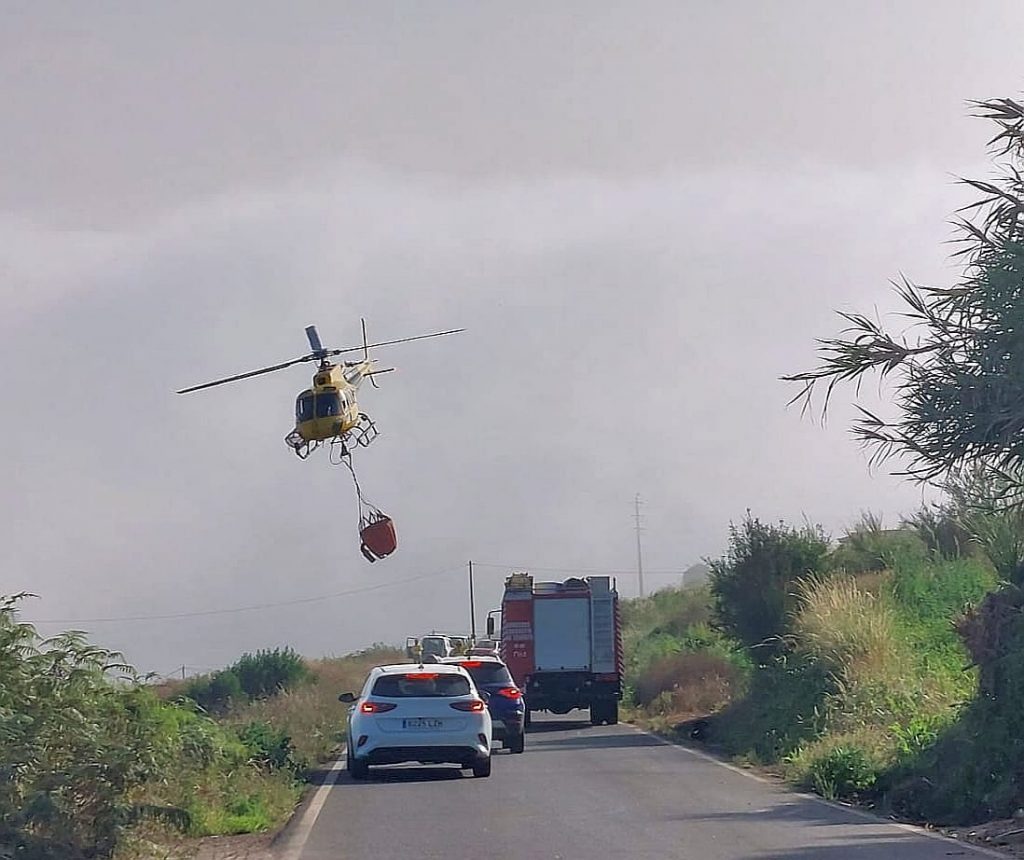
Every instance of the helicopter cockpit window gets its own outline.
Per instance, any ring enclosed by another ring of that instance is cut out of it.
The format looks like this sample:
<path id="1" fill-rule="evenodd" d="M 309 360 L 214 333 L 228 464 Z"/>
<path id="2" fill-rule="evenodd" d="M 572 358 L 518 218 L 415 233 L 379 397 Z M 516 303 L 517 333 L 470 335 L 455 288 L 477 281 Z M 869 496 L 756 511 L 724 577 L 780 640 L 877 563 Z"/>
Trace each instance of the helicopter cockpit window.
<path id="1" fill-rule="evenodd" d="M 314 416 L 314 398 L 312 394 L 300 395 L 296 402 L 296 419 L 300 422 L 312 420 Z"/>
<path id="2" fill-rule="evenodd" d="M 341 414 L 341 401 L 338 392 L 321 392 L 316 395 L 315 411 L 317 418 L 331 417 L 336 416 Z"/>

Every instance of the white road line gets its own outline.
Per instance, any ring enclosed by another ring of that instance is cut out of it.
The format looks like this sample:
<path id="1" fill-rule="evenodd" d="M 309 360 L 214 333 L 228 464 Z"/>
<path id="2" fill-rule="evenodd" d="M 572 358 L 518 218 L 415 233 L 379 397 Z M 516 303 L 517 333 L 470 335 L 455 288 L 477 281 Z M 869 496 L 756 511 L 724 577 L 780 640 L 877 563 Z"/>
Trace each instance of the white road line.
<path id="1" fill-rule="evenodd" d="M 944 842 L 948 846 L 955 845 L 974 852 L 979 855 L 1007 860 L 1013 855 L 960 840 L 915 825 L 893 821 L 859 808 L 830 801 L 818 795 L 794 790 L 779 781 L 770 780 L 754 772 L 731 764 L 713 756 L 683 744 L 675 743 L 631 724 L 625 724 L 635 731 L 692 756 L 716 765 L 766 785 L 783 790 L 792 795 L 804 799 L 877 823 L 887 825 L 917 835 L 924 836 Z"/>
<path id="2" fill-rule="evenodd" d="M 288 837 L 286 846 L 280 856 L 281 860 L 299 860 L 306 843 L 326 802 L 330 790 L 337 780 L 343 767 L 343 759 L 339 757 L 332 765 L 321 784 Z M 346 753 L 343 747 L 341 757 Z"/>

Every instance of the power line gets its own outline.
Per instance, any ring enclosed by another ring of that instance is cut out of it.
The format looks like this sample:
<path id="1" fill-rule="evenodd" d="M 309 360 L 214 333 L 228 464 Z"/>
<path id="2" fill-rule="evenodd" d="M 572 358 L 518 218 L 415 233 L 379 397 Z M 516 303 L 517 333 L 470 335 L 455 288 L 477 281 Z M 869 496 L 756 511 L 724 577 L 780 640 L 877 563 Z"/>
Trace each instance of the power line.
<path id="1" fill-rule="evenodd" d="M 129 616 L 97 618 L 61 619 L 42 619 L 30 623 L 37 624 L 71 624 L 128 622 L 166 620 L 230 614 L 312 603 L 357 594 L 365 593 L 415 582 L 420 580 L 439 577 L 462 569 L 461 567 L 447 569 L 437 573 L 419 575 L 400 580 L 305 598 L 239 607 L 153 615 Z"/>
<path id="2" fill-rule="evenodd" d="M 638 492 L 635 497 L 635 525 L 636 537 L 638 589 L 640 598 L 644 597 L 643 573 L 641 539 L 641 533 L 643 530 L 640 508 L 642 503 L 640 495 Z"/>

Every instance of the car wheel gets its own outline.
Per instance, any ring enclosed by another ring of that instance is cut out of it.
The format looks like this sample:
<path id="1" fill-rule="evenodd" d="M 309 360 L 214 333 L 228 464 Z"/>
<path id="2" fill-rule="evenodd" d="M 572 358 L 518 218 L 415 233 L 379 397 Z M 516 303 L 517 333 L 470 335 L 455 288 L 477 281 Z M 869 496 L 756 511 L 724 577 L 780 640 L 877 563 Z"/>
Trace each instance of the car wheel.
<path id="1" fill-rule="evenodd" d="M 605 717 L 603 715 L 604 711 L 603 703 L 595 703 L 590 706 L 590 723 L 595 726 L 600 725 Z"/>
<path id="2" fill-rule="evenodd" d="M 364 780 L 368 778 L 369 772 L 369 765 L 365 762 L 360 761 L 349 752 L 347 755 L 347 769 L 349 773 L 354 780 Z"/>
<path id="3" fill-rule="evenodd" d="M 477 778 L 485 778 L 491 775 L 491 756 L 487 756 L 479 759 L 473 764 L 472 768 L 473 776 Z"/>
<path id="4" fill-rule="evenodd" d="M 520 754 L 524 752 L 525 741 L 524 732 L 521 731 L 514 734 L 510 734 L 506 741 L 507 748 L 514 754 Z"/>

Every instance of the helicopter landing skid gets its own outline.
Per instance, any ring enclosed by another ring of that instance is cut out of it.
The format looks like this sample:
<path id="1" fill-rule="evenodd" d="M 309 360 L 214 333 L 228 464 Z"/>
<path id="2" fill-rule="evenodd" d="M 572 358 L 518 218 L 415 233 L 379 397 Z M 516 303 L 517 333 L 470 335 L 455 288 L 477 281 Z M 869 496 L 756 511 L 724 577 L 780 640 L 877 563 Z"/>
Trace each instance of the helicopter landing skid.
<path id="1" fill-rule="evenodd" d="M 380 435 L 376 425 L 370 417 L 364 413 L 359 413 L 359 423 L 351 430 L 349 434 L 360 447 L 367 447 Z"/>
<path id="2" fill-rule="evenodd" d="M 310 456 L 322 443 L 319 441 L 306 441 L 297 431 L 293 430 L 285 437 L 284 441 L 294 452 L 300 459 L 304 460 Z"/>

